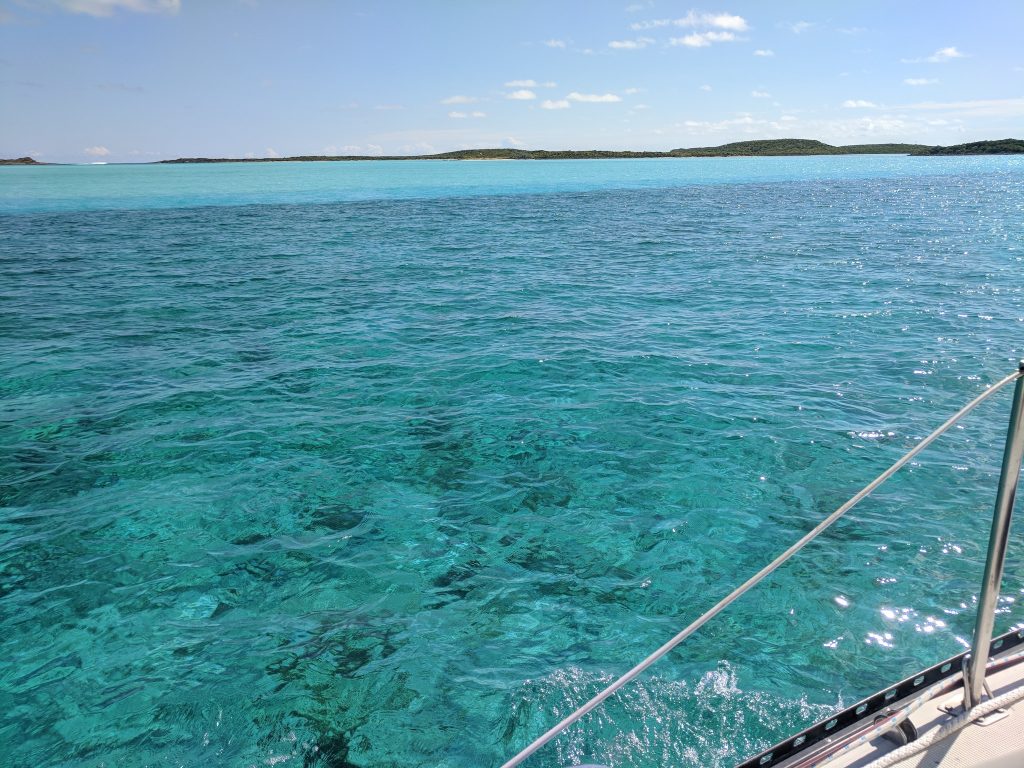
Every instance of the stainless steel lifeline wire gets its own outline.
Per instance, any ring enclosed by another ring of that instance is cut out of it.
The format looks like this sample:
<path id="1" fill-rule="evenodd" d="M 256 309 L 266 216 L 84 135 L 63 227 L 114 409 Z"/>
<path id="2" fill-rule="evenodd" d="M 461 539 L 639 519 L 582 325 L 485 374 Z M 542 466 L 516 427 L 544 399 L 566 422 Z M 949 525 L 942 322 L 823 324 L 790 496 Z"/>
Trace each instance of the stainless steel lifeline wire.
<path id="1" fill-rule="evenodd" d="M 698 629 L 764 579 L 829 527 L 975 408 L 1008 384 L 1024 377 L 1024 361 L 1019 369 L 994 384 L 967 404 L 870 483 L 767 565 L 638 664 L 614 681 L 583 705 L 539 737 L 501 766 L 501 768 L 515 768 L 568 727 L 579 720 L 681 643 Z"/>

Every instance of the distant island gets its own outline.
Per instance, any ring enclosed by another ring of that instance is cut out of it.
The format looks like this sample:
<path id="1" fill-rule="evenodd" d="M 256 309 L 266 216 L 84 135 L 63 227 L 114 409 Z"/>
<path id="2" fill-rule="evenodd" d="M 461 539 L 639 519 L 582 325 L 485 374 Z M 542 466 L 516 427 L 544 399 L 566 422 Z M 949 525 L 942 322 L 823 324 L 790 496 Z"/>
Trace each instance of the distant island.
<path id="1" fill-rule="evenodd" d="M 316 155 L 275 158 L 248 158 L 244 159 L 214 158 L 182 158 L 158 162 L 166 164 L 234 162 L 331 161 L 389 160 L 526 160 L 573 159 L 662 158 L 845 155 L 864 154 L 937 155 L 1024 154 L 1024 140 L 1012 139 L 985 141 L 947 147 L 899 143 L 834 146 L 816 140 L 798 139 L 776 139 L 737 142 L 711 147 L 680 148 L 665 152 L 647 151 L 567 150 L 527 150 L 503 148 L 463 150 L 427 155 L 406 156 Z"/>
<path id="2" fill-rule="evenodd" d="M 921 156 L 1024 154 L 1024 139 L 1010 139 L 982 141 L 950 146 L 933 146 L 907 143 L 863 144 L 836 146 L 814 140 L 800 139 L 782 139 L 735 142 L 712 147 L 679 148 L 668 151 L 548 150 L 528 150 L 504 148 L 462 150 L 428 155 L 309 155 L 274 158 L 213 158 L 197 157 L 158 161 L 157 164 L 304 162 L 319 161 L 433 160 L 527 160 L 572 159 L 661 158 L 798 156 L 884 154 Z M 0 165 L 50 165 L 37 162 L 31 156 L 0 161 Z"/>
<path id="3" fill-rule="evenodd" d="M 45 165 L 45 163 L 41 163 L 28 156 L 12 159 L 0 159 L 0 165 L 8 166 L 9 165 Z"/>
<path id="4" fill-rule="evenodd" d="M 921 155 L 965 155 L 988 154 L 1015 154 L 1024 153 L 1024 140 L 1016 139 L 1003 139 L 1005 140 L 985 141 L 975 142 L 945 147 L 931 147 L 919 152 L 911 153 Z"/>

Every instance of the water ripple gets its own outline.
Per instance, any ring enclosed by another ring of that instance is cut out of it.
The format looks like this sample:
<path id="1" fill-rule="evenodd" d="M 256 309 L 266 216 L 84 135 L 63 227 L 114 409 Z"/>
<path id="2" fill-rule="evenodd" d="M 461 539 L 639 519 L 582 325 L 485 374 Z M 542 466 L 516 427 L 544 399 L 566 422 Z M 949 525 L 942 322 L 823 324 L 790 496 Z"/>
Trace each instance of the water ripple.
<path id="1" fill-rule="evenodd" d="M 8 663 L 0 670 L 1 738 L 14 765 L 494 765 L 663 641 L 865 483 L 1021 356 L 1024 291 L 1021 281 L 1023 172 L 952 165 L 941 178 L 908 172 L 805 178 L 659 187 L 342 202 L 184 207 L 156 194 L 152 210 L 61 211 L 0 216 L 0 647 Z M 971 626 L 1006 418 L 1005 399 L 981 410 L 753 594 L 538 758 L 537 765 L 724 766 L 816 718 L 959 648 Z M 999 628 L 1024 622 L 1019 531 L 1008 566 Z"/>

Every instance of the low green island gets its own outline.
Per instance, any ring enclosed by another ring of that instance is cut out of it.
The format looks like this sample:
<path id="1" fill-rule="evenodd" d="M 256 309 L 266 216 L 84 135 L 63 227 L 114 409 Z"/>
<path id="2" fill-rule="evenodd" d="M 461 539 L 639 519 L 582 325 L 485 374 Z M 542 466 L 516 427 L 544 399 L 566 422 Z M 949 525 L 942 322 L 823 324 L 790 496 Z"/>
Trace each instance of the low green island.
<path id="1" fill-rule="evenodd" d="M 930 147 L 922 151 L 911 153 L 921 155 L 965 155 L 988 154 L 1015 154 L 1024 153 L 1024 140 L 1010 138 L 1002 140 L 974 142 L 945 147 Z"/>
<path id="2" fill-rule="evenodd" d="M 26 157 L 7 159 L 0 159 L 0 165 L 4 166 L 19 165 L 44 165 L 47 163 L 41 163 L 30 157 Z"/>
<path id="3" fill-rule="evenodd" d="M 528 150 L 508 148 L 470 149 L 426 155 L 312 155 L 266 158 L 217 158 L 195 157 L 158 161 L 158 164 L 247 163 L 333 161 L 422 160 L 518 160 L 654 158 L 747 157 L 787 156 L 817 156 L 871 154 L 885 154 L 921 156 L 987 155 L 1024 154 L 1024 139 L 1009 139 L 981 141 L 951 146 L 935 146 L 905 143 L 861 144 L 835 146 L 815 140 L 801 139 L 779 139 L 736 142 L 710 147 L 681 148 L 665 151 L 557 150 Z M 29 156 L 15 159 L 0 160 L 0 165 L 51 165 L 38 162 Z"/>
<path id="4" fill-rule="evenodd" d="M 989 141 L 946 147 L 904 143 L 864 144 L 836 146 L 809 139 L 775 139 L 737 142 L 711 147 L 680 148 L 662 152 L 656 151 L 563 150 L 529 150 L 506 148 L 460 150 L 436 154 L 408 156 L 320 155 L 297 156 L 280 158 L 182 158 L 158 162 L 169 164 L 235 162 L 325 161 L 400 160 L 528 160 L 573 159 L 660 158 L 795 156 L 871 154 L 928 155 L 1007 154 L 1024 153 L 1024 140 L 1012 139 Z"/>

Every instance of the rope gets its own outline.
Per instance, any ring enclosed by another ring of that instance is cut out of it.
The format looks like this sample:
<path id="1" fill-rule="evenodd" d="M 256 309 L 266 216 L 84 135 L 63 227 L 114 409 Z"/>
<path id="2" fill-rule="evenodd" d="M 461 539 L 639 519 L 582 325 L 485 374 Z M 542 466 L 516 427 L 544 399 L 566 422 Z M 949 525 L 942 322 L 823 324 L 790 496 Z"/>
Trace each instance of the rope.
<path id="1" fill-rule="evenodd" d="M 961 714 L 938 729 L 933 731 L 909 744 L 905 745 L 870 763 L 866 768 L 887 768 L 922 752 L 931 746 L 960 731 L 973 721 L 1024 699 L 1024 685 L 1017 689 L 987 701 Z"/>
<path id="2" fill-rule="evenodd" d="M 673 649 L 702 626 L 764 579 L 828 528 L 890 477 L 975 408 L 1006 385 L 1024 376 L 1024 370 L 1019 370 L 1000 380 L 968 403 L 939 427 L 923 439 L 911 450 L 776 558 L 638 664 L 614 681 L 583 705 L 532 742 L 500 767 L 515 768 L 565 729 L 579 720 Z"/>
<path id="3" fill-rule="evenodd" d="M 953 677 L 939 682 L 932 686 L 905 707 L 868 726 L 852 734 L 834 746 L 829 745 L 829 751 L 823 757 L 821 752 L 813 753 L 801 761 L 794 763 L 794 768 L 816 768 L 844 754 L 850 750 L 874 739 L 897 726 L 920 708 L 928 701 L 961 677 L 962 672 Z"/>

